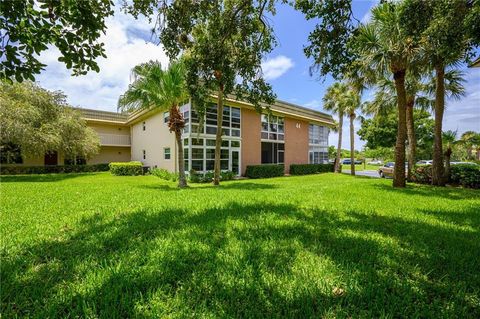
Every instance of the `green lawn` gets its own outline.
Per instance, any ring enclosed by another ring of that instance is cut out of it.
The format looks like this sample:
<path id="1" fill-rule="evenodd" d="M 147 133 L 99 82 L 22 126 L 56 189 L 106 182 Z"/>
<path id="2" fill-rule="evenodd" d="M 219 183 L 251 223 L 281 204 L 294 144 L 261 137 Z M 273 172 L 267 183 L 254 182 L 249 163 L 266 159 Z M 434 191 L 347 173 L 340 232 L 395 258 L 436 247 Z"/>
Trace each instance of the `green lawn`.
<path id="1" fill-rule="evenodd" d="M 410 186 L 404 190 L 391 189 L 391 180 L 372 179 L 330 174 L 312 176 L 226 182 L 222 186 L 198 185 L 186 190 L 177 190 L 174 183 L 166 182 L 151 176 L 114 177 L 106 173 L 93 174 L 3 177 L 1 185 L 1 309 L 2 318 L 23 317 L 47 318 L 206 317 L 279 317 L 372 318 L 387 317 L 480 318 L 480 191 L 423 186 Z"/>

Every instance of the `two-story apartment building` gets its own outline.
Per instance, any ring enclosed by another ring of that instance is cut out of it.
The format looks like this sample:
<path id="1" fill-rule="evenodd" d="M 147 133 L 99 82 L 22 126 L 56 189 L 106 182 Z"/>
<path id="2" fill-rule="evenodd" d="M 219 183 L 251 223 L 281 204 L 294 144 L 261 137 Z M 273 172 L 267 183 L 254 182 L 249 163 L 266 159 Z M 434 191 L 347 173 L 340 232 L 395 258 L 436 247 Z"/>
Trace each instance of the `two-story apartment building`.
<path id="1" fill-rule="evenodd" d="M 328 142 L 329 130 L 334 124 L 332 117 L 327 114 L 282 101 L 278 101 L 270 107 L 272 115 L 260 114 L 248 103 L 227 99 L 225 103 L 222 126 L 223 136 L 221 155 L 221 168 L 243 175 L 247 165 L 278 163 L 284 164 L 288 173 L 289 164 L 320 163 L 328 161 Z M 173 172 L 178 170 L 176 156 L 177 152 L 174 134 L 168 131 L 168 112 L 160 112 L 156 110 L 143 111 L 126 114 L 86 109 L 79 109 L 88 125 L 99 134 L 101 145 L 100 153 L 88 160 L 87 164 L 104 163 L 115 161 L 141 161 L 145 166 L 164 168 Z M 199 172 L 213 170 L 214 162 L 215 137 L 217 126 L 217 106 L 213 102 L 206 112 L 204 121 L 200 121 L 199 116 L 189 103 L 182 106 L 181 111 L 186 121 L 186 126 L 182 135 L 186 170 L 194 169 Z M 61 156 L 49 155 L 44 158 L 44 165 L 63 164 Z M 41 159 L 27 160 L 23 165 L 41 165 Z"/>

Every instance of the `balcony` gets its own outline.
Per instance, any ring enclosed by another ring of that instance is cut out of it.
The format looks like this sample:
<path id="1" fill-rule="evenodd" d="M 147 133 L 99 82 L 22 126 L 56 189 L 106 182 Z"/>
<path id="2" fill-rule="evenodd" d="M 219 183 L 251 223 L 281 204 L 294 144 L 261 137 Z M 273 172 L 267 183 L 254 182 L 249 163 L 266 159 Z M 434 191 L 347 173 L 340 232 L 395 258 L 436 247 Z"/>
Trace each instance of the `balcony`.
<path id="1" fill-rule="evenodd" d="M 127 147 L 131 146 L 131 144 L 130 135 L 124 135 L 108 134 L 104 134 L 100 133 L 99 135 L 100 139 L 100 145 L 105 146 L 120 146 L 124 147 L 127 146 Z"/>

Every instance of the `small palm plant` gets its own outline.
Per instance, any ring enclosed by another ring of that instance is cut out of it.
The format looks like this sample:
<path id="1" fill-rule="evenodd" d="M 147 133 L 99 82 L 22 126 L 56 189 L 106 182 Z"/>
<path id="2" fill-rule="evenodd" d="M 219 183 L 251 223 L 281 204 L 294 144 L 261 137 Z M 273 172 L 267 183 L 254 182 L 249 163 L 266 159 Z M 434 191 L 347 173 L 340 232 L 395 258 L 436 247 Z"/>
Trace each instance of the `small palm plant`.
<path id="1" fill-rule="evenodd" d="M 442 140 L 443 146 L 445 150 L 444 152 L 445 160 L 445 176 L 446 180 L 448 180 L 450 175 L 450 162 L 452 151 L 453 146 L 457 143 L 457 131 L 447 130 L 449 131 L 444 131 L 442 134 Z"/>
<path id="2" fill-rule="evenodd" d="M 150 61 L 133 67 L 132 73 L 134 80 L 129 86 L 126 92 L 119 98 L 118 105 L 118 109 L 124 111 L 148 110 L 157 108 L 161 111 L 169 111 L 170 115 L 168 124 L 170 131 L 175 133 L 177 148 L 177 156 L 179 172 L 179 178 L 178 187 L 182 188 L 187 186 L 184 165 L 183 147 L 181 139 L 182 130 L 185 126 L 185 122 L 179 108 L 180 104 L 188 98 L 184 76 L 184 69 L 183 64 L 179 61 L 172 62 L 166 70 L 163 70 L 159 61 Z"/>

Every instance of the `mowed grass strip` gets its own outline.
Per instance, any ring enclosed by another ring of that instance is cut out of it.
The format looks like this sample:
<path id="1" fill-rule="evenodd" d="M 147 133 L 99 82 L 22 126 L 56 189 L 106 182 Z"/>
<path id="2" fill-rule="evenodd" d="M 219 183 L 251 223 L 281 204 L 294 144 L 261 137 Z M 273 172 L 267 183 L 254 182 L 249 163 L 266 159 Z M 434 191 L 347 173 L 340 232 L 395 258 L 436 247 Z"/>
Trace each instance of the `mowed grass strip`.
<path id="1" fill-rule="evenodd" d="M 1 177 L 1 313 L 5 318 L 20 317 L 44 318 L 69 317 L 110 318 L 145 317 L 315 317 L 335 318 L 350 317 L 443 317 L 480 318 L 480 191 L 410 185 L 404 190 L 392 189 L 390 180 L 372 179 L 331 174 L 225 182 L 219 187 L 192 185 L 189 189 L 177 190 L 174 184 L 151 176 L 115 177 L 105 173 L 92 174 Z"/>

